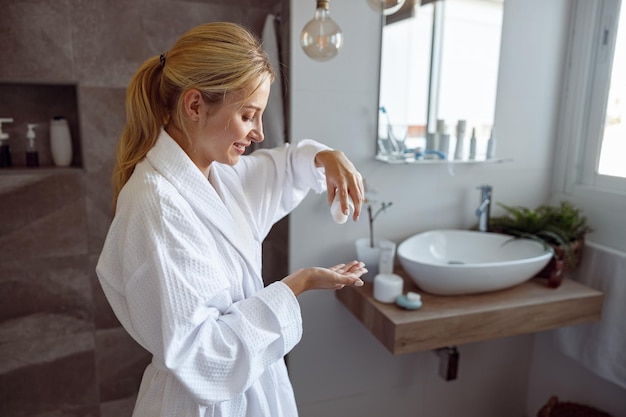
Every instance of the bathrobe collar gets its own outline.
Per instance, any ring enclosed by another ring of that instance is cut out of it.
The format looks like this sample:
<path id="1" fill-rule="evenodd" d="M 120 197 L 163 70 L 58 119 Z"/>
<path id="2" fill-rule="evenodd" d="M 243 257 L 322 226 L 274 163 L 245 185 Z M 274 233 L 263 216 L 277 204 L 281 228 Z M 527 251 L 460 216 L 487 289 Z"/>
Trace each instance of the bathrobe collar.
<path id="1" fill-rule="evenodd" d="M 209 230 L 217 228 L 221 233 L 241 255 L 257 282 L 263 285 L 259 262 L 255 262 L 255 241 L 246 221 L 241 222 L 242 212 L 233 213 L 232 210 L 239 210 L 238 204 L 231 204 L 232 197 L 226 192 L 218 193 L 208 180 L 183 150 L 165 130 L 162 129 L 154 147 L 148 152 L 146 159 L 167 181 L 171 183 L 191 206 L 198 217 Z M 211 170 L 215 170 L 212 165 Z"/>

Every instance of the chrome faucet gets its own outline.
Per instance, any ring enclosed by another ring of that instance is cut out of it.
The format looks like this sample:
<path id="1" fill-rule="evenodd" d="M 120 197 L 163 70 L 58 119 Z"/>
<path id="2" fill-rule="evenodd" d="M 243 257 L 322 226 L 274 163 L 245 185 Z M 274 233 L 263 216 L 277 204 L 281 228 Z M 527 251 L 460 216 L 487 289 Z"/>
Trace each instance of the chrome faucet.
<path id="1" fill-rule="evenodd" d="M 478 230 L 482 232 L 488 232 L 489 228 L 490 208 L 492 200 L 492 186 L 488 185 L 483 185 L 477 188 L 481 191 L 479 207 L 476 209 L 475 213 L 479 220 L 478 225 Z"/>

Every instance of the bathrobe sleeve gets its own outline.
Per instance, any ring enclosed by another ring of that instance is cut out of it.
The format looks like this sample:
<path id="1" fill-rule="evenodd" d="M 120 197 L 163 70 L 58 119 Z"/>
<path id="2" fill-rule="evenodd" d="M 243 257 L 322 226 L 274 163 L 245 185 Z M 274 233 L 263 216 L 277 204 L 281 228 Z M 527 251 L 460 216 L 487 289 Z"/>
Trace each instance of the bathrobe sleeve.
<path id="1" fill-rule="evenodd" d="M 166 369 L 197 403 L 208 406 L 215 403 L 232 399 L 249 389 L 269 365 L 281 359 L 299 341 L 302 332 L 299 304 L 292 291 L 281 281 L 257 291 L 252 297 L 235 299 L 234 294 L 240 294 L 241 279 L 247 272 L 238 252 L 214 229 L 203 227 L 186 201 L 167 185 L 157 184 L 157 191 L 143 195 L 144 186 L 129 183 L 123 192 L 134 198 L 120 197 L 117 211 L 97 267 L 98 275 L 111 306 L 129 334 L 154 355 L 153 363 L 160 369 Z"/>
<path id="2" fill-rule="evenodd" d="M 237 181 L 228 185 L 230 189 L 236 189 L 236 194 L 246 196 L 248 208 L 248 215 L 255 219 L 252 226 L 258 228 L 257 231 L 262 239 L 268 234 L 273 224 L 292 211 L 306 196 L 310 189 L 319 194 L 326 191 L 324 169 L 315 167 L 314 161 L 316 153 L 330 148 L 320 143 L 310 139 L 305 139 L 295 144 L 285 144 L 279 147 L 271 149 L 260 149 L 241 159 L 239 163 L 233 167 L 238 177 Z"/>

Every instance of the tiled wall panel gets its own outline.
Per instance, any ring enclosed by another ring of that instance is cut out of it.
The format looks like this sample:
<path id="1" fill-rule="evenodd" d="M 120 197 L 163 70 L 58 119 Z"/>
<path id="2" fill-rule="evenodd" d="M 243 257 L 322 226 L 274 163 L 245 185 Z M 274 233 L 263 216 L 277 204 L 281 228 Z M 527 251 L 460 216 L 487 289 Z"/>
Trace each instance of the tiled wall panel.
<path id="1" fill-rule="evenodd" d="M 82 169 L 70 170 L 41 169 L 37 171 L 0 172 L 0 417 L 130 417 L 141 376 L 151 356 L 131 339 L 121 327 L 104 297 L 94 270 L 111 217 L 111 199 L 110 176 L 114 161 L 114 149 L 125 120 L 124 100 L 126 87 L 134 71 L 147 57 L 163 52 L 187 29 L 207 21 L 227 20 L 244 24 L 260 34 L 267 12 L 278 10 L 280 0 L 253 1 L 213 0 L 192 1 L 172 0 L 0 0 L 0 42 L 3 58 L 0 63 L 0 83 L 76 84 L 80 124 Z M 26 120 L 30 106 L 25 104 L 4 111 L 16 113 L 0 115 Z M 37 141 L 47 140 L 42 133 Z"/>

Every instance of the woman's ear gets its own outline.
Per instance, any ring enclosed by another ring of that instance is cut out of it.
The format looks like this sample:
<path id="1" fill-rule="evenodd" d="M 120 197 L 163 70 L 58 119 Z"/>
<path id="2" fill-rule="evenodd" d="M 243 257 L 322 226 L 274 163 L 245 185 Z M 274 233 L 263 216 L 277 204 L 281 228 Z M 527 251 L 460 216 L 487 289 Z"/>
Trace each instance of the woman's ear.
<path id="1" fill-rule="evenodd" d="M 191 89 L 184 92 L 182 97 L 183 105 L 183 113 L 192 121 L 196 122 L 200 120 L 201 114 L 201 108 L 204 102 L 203 98 L 200 92 L 196 89 Z"/>

